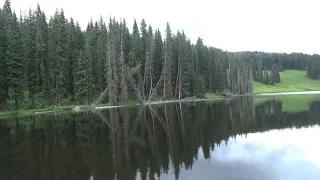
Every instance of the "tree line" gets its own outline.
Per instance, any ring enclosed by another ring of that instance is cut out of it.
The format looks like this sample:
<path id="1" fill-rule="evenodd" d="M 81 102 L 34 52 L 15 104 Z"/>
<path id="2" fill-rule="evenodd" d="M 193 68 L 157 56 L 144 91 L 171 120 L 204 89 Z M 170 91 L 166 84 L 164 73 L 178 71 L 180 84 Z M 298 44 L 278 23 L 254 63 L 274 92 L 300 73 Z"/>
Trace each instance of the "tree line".
<path id="1" fill-rule="evenodd" d="M 35 10 L 29 9 L 28 13 L 19 17 L 11 8 L 10 0 L 6 0 L 0 14 L 0 110 L 10 109 L 9 104 L 14 104 L 14 108 L 18 110 L 21 104 L 26 104 L 28 108 L 45 107 L 55 104 L 61 105 L 67 100 L 76 100 L 76 102 L 85 104 L 94 103 L 125 104 L 130 100 L 137 99 L 142 102 L 160 99 L 194 97 L 203 97 L 207 91 L 225 95 L 234 94 L 252 94 L 253 80 L 270 84 L 280 82 L 279 72 L 285 69 L 305 69 L 308 55 L 300 54 L 286 54 L 251 52 L 229 52 L 203 44 L 203 39 L 199 38 L 195 44 L 191 43 L 183 31 L 173 33 L 168 22 L 166 26 L 166 30 L 164 36 L 159 29 L 154 29 L 143 20 L 139 24 L 135 19 L 131 32 L 124 19 L 117 20 L 110 17 L 106 23 L 103 18 L 95 22 L 91 20 L 84 31 L 73 18 L 67 19 L 62 9 L 55 12 L 53 16 L 47 17 L 38 4 Z"/>

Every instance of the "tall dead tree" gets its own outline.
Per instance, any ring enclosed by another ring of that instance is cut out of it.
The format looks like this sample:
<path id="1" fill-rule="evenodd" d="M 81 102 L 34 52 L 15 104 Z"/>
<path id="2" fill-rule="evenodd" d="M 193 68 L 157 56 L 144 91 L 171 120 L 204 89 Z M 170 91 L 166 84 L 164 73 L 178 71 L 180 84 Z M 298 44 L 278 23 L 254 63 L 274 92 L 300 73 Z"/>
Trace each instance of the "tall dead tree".
<path id="1" fill-rule="evenodd" d="M 121 43 L 120 48 L 121 52 L 120 53 L 121 72 L 121 95 L 122 105 L 126 105 L 128 101 L 128 94 L 127 89 L 128 89 L 127 85 L 126 76 L 127 73 L 126 73 L 125 58 L 123 49 L 123 45 L 122 30 L 122 23 L 121 23 L 120 24 L 120 39 Z M 121 19 L 120 21 L 121 22 Z"/>

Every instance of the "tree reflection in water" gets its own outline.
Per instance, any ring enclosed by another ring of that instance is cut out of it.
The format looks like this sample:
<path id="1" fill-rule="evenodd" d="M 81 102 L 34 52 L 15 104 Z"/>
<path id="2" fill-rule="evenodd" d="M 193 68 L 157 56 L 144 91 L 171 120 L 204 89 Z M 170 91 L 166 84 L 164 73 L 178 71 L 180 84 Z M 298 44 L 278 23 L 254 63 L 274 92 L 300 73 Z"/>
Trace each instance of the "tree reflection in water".
<path id="1" fill-rule="evenodd" d="M 271 100 L 255 106 L 253 97 L 243 97 L 227 101 L 213 102 L 202 102 L 172 103 L 160 105 L 127 107 L 119 109 L 110 109 L 93 113 L 85 112 L 74 114 L 52 116 L 48 115 L 6 119 L 0 120 L 0 169 L 1 179 L 37 179 L 41 180 L 54 179 L 92 179 L 96 180 L 103 179 L 158 179 L 163 174 L 173 170 L 176 179 L 178 179 L 181 168 L 189 170 L 198 158 L 199 149 L 202 149 L 203 156 L 208 160 L 211 156 L 212 151 L 223 142 L 227 143 L 229 138 L 241 134 L 256 132 L 263 132 L 273 129 L 279 129 L 296 127 L 298 128 L 318 124 L 320 120 L 320 114 L 318 110 L 320 106 L 320 102 L 311 102 L 309 111 L 293 113 L 282 112 L 282 101 Z"/>

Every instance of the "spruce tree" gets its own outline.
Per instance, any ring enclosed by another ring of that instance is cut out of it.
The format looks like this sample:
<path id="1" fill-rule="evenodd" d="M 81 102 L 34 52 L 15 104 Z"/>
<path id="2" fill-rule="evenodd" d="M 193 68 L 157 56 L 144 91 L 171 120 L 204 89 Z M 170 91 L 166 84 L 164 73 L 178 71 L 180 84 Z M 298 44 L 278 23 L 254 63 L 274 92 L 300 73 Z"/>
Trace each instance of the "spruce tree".
<path id="1" fill-rule="evenodd" d="M 217 61 L 217 75 L 216 73 L 217 77 L 217 83 L 216 81 L 217 91 L 219 93 L 223 93 L 225 92 L 226 78 L 226 73 L 224 71 L 223 62 L 222 62 L 223 60 L 221 59 Z"/>
<path id="2" fill-rule="evenodd" d="M 74 92 L 73 94 L 74 86 L 74 78 L 76 71 L 77 64 L 77 60 L 79 55 L 79 49 L 77 49 L 77 39 L 76 26 L 74 22 L 73 18 L 71 18 L 69 24 L 68 22 L 67 37 L 67 48 L 67 66 L 66 68 L 67 70 L 66 85 L 67 90 L 66 88 L 67 93 L 72 95 L 73 98 L 74 96 Z"/>
<path id="3" fill-rule="evenodd" d="M 49 70 L 48 55 L 48 25 L 46 21 L 46 17 L 44 13 L 44 12 L 41 11 L 40 6 L 38 3 L 37 8 L 37 9 L 35 13 L 36 17 L 36 35 L 35 40 L 36 48 L 36 52 L 35 57 L 36 55 L 36 61 L 40 67 L 40 88 L 43 93 L 44 98 L 51 98 L 51 90 L 52 86 L 50 86 L 51 82 Z"/>
<path id="4" fill-rule="evenodd" d="M 2 9 L 0 9 L 0 111 L 5 109 L 5 107 L 8 95 L 7 73 L 7 64 L 5 60 L 6 42 L 6 32 L 5 27 L 7 23 L 6 22 L 4 17 L 5 15 Z"/>
<path id="5" fill-rule="evenodd" d="M 19 30 L 19 24 L 15 13 L 13 13 L 7 29 L 6 36 L 6 40 L 7 48 L 5 53 L 5 57 L 6 59 L 8 76 L 9 94 L 12 99 L 14 99 L 15 103 L 15 110 L 19 109 L 19 104 L 23 99 L 23 86 L 24 68 L 24 64 L 22 48 L 21 44 L 22 44 L 20 31 Z"/>
<path id="6" fill-rule="evenodd" d="M 106 25 L 104 21 L 101 16 L 99 23 L 99 34 L 97 40 L 97 68 L 96 70 L 98 75 L 97 80 L 97 89 L 101 91 L 103 91 L 104 88 L 105 90 L 106 85 L 104 75 L 104 69 L 105 71 L 104 65 L 106 60 L 107 44 L 107 38 L 108 34 L 107 33 L 107 29 Z"/>
<path id="7" fill-rule="evenodd" d="M 36 18 L 34 14 L 30 9 L 29 11 L 29 16 L 26 21 L 26 27 L 25 31 L 26 39 L 25 43 L 26 47 L 25 58 L 26 56 L 26 63 L 27 67 L 26 70 L 28 86 L 29 94 L 29 98 L 31 101 L 31 107 L 34 108 L 36 99 L 37 96 L 40 91 L 39 85 L 40 83 L 40 69 L 38 60 L 36 57 L 37 48 L 36 39 Z"/>
<path id="8" fill-rule="evenodd" d="M 181 86 L 182 97 L 189 97 L 192 93 L 192 78 L 194 74 L 194 67 L 192 63 L 192 46 L 189 39 L 187 40 L 183 32 L 182 35 L 182 36 L 184 40 L 184 56 L 182 57 L 180 57 L 182 61 L 181 79 L 182 88 Z"/>
<path id="9" fill-rule="evenodd" d="M 265 70 L 263 73 L 263 77 L 262 82 L 264 84 L 268 84 L 266 85 L 270 84 L 270 79 L 269 72 Z"/>
<path id="10" fill-rule="evenodd" d="M 131 65 L 134 66 L 141 62 L 142 55 L 141 57 L 142 52 L 141 47 L 142 47 L 141 42 L 139 29 L 137 25 L 136 20 L 134 20 L 133 29 L 131 40 L 131 44 L 133 56 L 134 56 L 132 60 L 135 62 L 130 62 Z"/>
<path id="11" fill-rule="evenodd" d="M 172 91 L 171 76 L 172 55 L 173 51 L 173 44 L 172 35 L 169 23 L 167 23 L 166 28 L 166 39 L 164 45 L 164 56 L 163 75 L 163 96 L 164 98 L 169 97 L 172 95 Z"/>
<path id="12" fill-rule="evenodd" d="M 131 47 L 130 58 L 128 58 L 128 66 L 131 68 L 141 65 L 137 74 L 133 75 L 133 80 L 137 85 L 137 87 L 141 93 L 142 91 L 142 78 L 143 74 L 141 74 L 142 64 L 142 51 L 141 46 L 142 48 L 140 34 L 138 26 L 136 21 L 134 18 L 133 31 L 132 29 L 131 40 Z"/>
<path id="13" fill-rule="evenodd" d="M 158 81 L 161 76 L 163 68 L 162 69 L 163 65 L 164 54 L 163 49 L 163 42 L 160 30 L 158 28 L 155 32 L 153 44 L 152 58 L 153 76 L 153 84 L 157 84 Z"/>
<path id="14" fill-rule="evenodd" d="M 144 68 L 146 57 L 147 49 L 148 39 L 147 24 L 146 24 L 144 19 L 143 18 L 140 25 L 141 39 L 141 53 L 140 51 L 141 55 L 141 59 L 140 59 L 142 67 L 141 65 L 141 74 L 145 74 L 144 73 L 145 66 Z"/>
<path id="15" fill-rule="evenodd" d="M 54 64 L 51 64 L 53 69 L 54 82 L 54 86 L 55 102 L 60 105 L 62 99 L 65 94 L 66 90 L 65 88 L 66 82 L 66 77 L 68 76 L 67 69 L 67 67 L 66 69 L 68 63 L 67 58 L 67 25 L 67 21 L 65 18 L 63 10 L 61 10 L 61 12 L 56 11 L 56 12 L 52 20 L 52 38 L 54 44 L 52 45 L 54 46 L 52 50 L 50 50 L 52 54 L 52 60 Z"/>
<path id="16" fill-rule="evenodd" d="M 94 88 L 99 88 L 98 85 L 99 87 L 98 83 L 100 79 L 100 74 L 98 74 L 100 67 L 98 67 L 97 45 L 98 36 L 99 30 L 99 26 L 97 22 L 94 22 L 93 24 L 92 19 L 87 27 L 87 28 L 85 36 L 86 36 L 86 45 L 88 45 L 89 50 L 92 56 L 92 60 L 93 78 L 94 82 L 93 84 Z"/>
<path id="17" fill-rule="evenodd" d="M 92 56 L 88 46 L 90 45 L 86 44 L 85 49 L 85 50 L 80 52 L 79 58 L 77 64 L 77 68 L 75 78 L 75 97 L 78 101 L 83 102 L 87 104 L 90 102 L 90 98 L 92 93 L 92 79 L 93 81 L 92 72 Z"/>
<path id="18" fill-rule="evenodd" d="M 271 85 L 275 85 L 275 75 L 272 71 L 270 74 L 269 84 Z"/>

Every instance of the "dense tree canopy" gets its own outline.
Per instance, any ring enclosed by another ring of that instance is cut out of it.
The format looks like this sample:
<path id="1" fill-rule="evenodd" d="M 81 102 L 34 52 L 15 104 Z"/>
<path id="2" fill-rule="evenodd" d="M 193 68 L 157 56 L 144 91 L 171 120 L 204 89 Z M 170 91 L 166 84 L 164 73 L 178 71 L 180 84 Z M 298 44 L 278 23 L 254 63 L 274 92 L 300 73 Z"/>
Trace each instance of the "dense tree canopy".
<path id="1" fill-rule="evenodd" d="M 99 102 L 113 104 L 120 102 L 126 103 L 131 99 L 138 99 L 144 101 L 159 99 L 194 97 L 204 97 L 206 92 L 212 92 L 220 94 L 245 94 L 252 93 L 253 81 L 263 82 L 273 84 L 280 82 L 279 72 L 288 69 L 308 70 L 308 76 L 315 79 L 320 78 L 320 71 L 319 56 L 295 53 L 233 52 L 229 52 L 205 45 L 205 40 L 199 38 L 193 45 L 184 32 L 172 32 L 170 24 L 166 24 L 165 35 L 161 34 L 159 29 L 155 29 L 144 20 L 138 23 L 135 19 L 132 28 L 127 27 L 126 20 L 117 20 L 111 17 L 107 23 L 102 18 L 96 22 L 91 20 L 84 31 L 74 19 L 66 19 L 63 9 L 57 10 L 54 15 L 48 18 L 38 5 L 35 10 L 31 10 L 19 20 L 11 9 L 10 0 L 6 1 L 0 12 L 0 110 L 4 109 L 14 100 L 16 110 L 22 102 L 29 107 L 48 106 L 62 103 L 67 99 L 85 103 Z"/>

